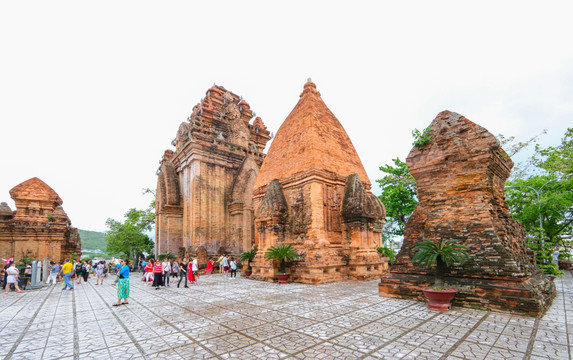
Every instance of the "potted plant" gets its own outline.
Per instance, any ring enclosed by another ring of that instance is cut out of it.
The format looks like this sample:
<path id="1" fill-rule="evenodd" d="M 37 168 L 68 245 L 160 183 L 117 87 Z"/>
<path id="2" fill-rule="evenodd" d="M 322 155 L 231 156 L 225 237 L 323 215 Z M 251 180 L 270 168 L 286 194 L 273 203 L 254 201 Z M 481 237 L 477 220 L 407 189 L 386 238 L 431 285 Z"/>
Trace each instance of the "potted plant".
<path id="1" fill-rule="evenodd" d="M 297 250 L 293 248 L 292 244 L 288 244 L 284 244 L 284 243 L 276 246 L 272 246 L 268 248 L 265 254 L 265 260 L 269 261 L 272 260 L 279 260 L 279 272 L 276 274 L 279 284 L 287 284 L 291 274 L 286 272 L 286 262 L 292 260 L 297 259 L 299 256 Z"/>
<path id="2" fill-rule="evenodd" d="M 434 310 L 445 311 L 451 309 L 451 301 L 458 290 L 453 288 L 444 287 L 443 276 L 447 268 L 455 264 L 464 264 L 469 258 L 467 251 L 467 247 L 457 244 L 457 240 L 441 240 L 435 243 L 428 239 L 424 239 L 415 245 L 413 258 L 414 263 L 425 266 L 429 266 L 436 265 L 434 286 L 421 288 L 428 300 L 428 308 Z"/>
<path id="3" fill-rule="evenodd" d="M 257 250 L 256 247 L 255 247 L 250 250 L 251 251 L 246 251 L 242 253 L 239 260 L 242 262 L 247 260 L 247 267 L 244 273 L 245 273 L 246 278 L 249 278 L 252 273 L 251 261 L 253 261 L 256 255 Z"/>

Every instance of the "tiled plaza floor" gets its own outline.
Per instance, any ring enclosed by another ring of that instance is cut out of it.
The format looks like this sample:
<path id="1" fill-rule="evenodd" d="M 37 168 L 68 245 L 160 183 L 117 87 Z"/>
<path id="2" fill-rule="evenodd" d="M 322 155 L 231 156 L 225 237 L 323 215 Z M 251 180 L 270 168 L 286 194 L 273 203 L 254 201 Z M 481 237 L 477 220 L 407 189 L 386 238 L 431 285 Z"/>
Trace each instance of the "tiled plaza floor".
<path id="1" fill-rule="evenodd" d="M 231 280 L 220 275 L 202 276 L 199 284 L 188 289 L 172 287 L 156 290 L 145 285 L 132 275 L 130 304 L 112 308 L 117 292 L 108 278 L 103 286 L 95 286 L 92 278 L 88 284 L 77 285 L 74 291 L 61 291 L 58 285 L 20 294 L 12 293 L 0 297 L 0 358 L 9 359 L 338 359 L 571 359 L 569 318 L 573 318 L 573 277 L 569 274 L 556 280 L 558 295 L 548 313 L 541 319 L 493 312 L 456 308 L 444 314 L 428 310 L 425 303 L 378 297 L 377 281 L 361 282 L 351 281 L 317 286 L 297 284 L 280 285 L 243 279 Z"/>

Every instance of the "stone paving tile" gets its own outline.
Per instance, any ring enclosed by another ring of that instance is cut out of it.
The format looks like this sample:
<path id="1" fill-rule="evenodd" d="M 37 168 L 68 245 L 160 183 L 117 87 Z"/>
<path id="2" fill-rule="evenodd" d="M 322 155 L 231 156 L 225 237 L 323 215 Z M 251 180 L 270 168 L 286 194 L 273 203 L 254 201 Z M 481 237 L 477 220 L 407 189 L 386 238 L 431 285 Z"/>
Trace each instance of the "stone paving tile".
<path id="1" fill-rule="evenodd" d="M 289 354 L 293 354 L 304 350 L 323 341 L 315 337 L 300 333 L 296 332 L 291 332 L 278 337 L 270 338 L 262 342 L 266 345 L 274 348 L 278 350 Z"/>
<path id="2" fill-rule="evenodd" d="M 157 291 L 141 282 L 133 281 L 130 305 L 113 308 L 117 289 L 109 284 L 95 287 L 92 283 L 77 285 L 73 292 L 61 292 L 57 287 L 0 297 L 0 331 L 8 327 L 13 334 L 0 345 L 0 358 L 21 359 L 297 359 L 524 359 L 569 359 L 573 340 L 573 277 L 569 274 L 557 280 L 559 294 L 552 307 L 542 319 L 455 307 L 446 314 L 428 310 L 425 303 L 377 296 L 377 281 L 361 282 L 351 281 L 317 286 L 300 284 L 281 285 L 247 280 L 231 280 L 220 275 L 206 276 L 188 289 L 171 287 Z"/>

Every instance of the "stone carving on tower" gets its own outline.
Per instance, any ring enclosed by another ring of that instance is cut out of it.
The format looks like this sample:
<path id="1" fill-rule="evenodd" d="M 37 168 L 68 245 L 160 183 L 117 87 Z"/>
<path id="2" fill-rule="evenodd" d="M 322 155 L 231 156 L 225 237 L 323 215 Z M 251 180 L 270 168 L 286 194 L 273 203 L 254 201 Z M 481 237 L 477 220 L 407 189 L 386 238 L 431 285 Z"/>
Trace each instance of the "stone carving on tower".
<path id="1" fill-rule="evenodd" d="M 246 250 L 250 250 L 254 240 L 253 224 L 254 212 L 252 191 L 258 172 L 265 156 L 263 152 L 270 135 L 260 118 L 255 116 L 248 103 L 240 97 L 221 86 L 215 85 L 206 91 L 206 96 L 194 107 L 188 119 L 180 125 L 173 143 L 175 151 L 167 150 L 160 163 L 156 200 L 156 254 L 171 252 L 176 255 L 188 252 L 194 255 L 201 254 L 201 260 L 224 252 L 237 255 Z"/>
<path id="2" fill-rule="evenodd" d="M 277 270 L 276 264 L 264 260 L 264 253 L 269 247 L 283 243 L 292 244 L 302 256 L 291 267 L 293 281 L 308 283 L 322 283 L 341 280 L 349 278 L 362 280 L 378 278 L 387 270 L 387 261 L 377 253 L 376 247 L 381 246 L 381 225 L 385 216 L 385 209 L 379 199 L 370 192 L 370 183 L 362 164 L 345 130 L 324 103 L 314 83 L 309 80 L 305 85 L 299 101 L 279 129 L 260 170 L 254 186 L 255 230 L 255 242 L 259 250 L 253 265 L 253 277 L 260 279 L 273 279 Z"/>

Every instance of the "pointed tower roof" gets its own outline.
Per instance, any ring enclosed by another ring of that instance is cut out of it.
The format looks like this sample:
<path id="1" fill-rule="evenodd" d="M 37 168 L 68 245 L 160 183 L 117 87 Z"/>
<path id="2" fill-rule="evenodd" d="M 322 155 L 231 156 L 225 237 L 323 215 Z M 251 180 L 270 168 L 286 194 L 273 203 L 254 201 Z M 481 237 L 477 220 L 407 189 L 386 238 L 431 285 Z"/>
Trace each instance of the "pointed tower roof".
<path id="1" fill-rule="evenodd" d="M 13 200 L 32 200 L 47 201 L 52 202 L 58 205 L 64 204 L 63 202 L 57 193 L 49 186 L 37 177 L 35 177 L 21 183 L 10 190 L 10 195 Z"/>
<path id="2" fill-rule="evenodd" d="M 260 170 L 254 189 L 258 189 L 269 184 L 274 179 L 282 180 L 296 173 L 313 169 L 326 170 L 346 177 L 356 172 L 366 188 L 370 189 L 370 182 L 358 155 L 348 135 L 338 120 L 323 101 L 313 82 L 309 79 L 305 85 L 298 102 L 279 129 Z"/>

